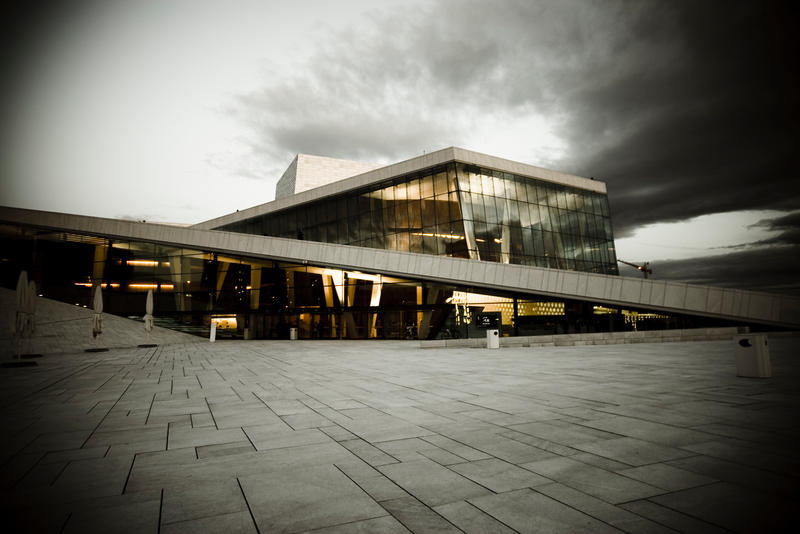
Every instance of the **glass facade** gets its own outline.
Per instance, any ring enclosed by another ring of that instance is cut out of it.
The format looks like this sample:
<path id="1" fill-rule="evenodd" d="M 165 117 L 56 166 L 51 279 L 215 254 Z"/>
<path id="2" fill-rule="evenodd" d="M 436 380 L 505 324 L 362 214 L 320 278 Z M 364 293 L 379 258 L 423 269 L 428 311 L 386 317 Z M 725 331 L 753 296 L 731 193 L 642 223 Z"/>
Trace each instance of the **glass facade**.
<path id="1" fill-rule="evenodd" d="M 276 261 L 145 242 L 0 224 L 0 285 L 13 290 L 20 270 L 26 270 L 41 296 L 78 306 L 91 307 L 94 286 L 103 287 L 104 312 L 142 320 L 148 290 L 153 290 L 155 324 L 207 337 L 212 323 L 217 325 L 217 337 L 289 339 L 292 327 L 300 339 L 435 339 L 485 337 L 485 331 L 478 326 L 477 316 L 489 313 L 499 317 L 504 335 L 530 335 L 575 332 L 594 332 L 648 328 L 648 321 L 676 326 L 672 319 L 594 306 L 587 302 L 546 299 L 532 295 L 520 295 L 448 285 L 391 277 L 375 273 L 340 270 L 321 266 Z"/>
<path id="2" fill-rule="evenodd" d="M 600 193 L 465 164 L 453 162 L 445 165 L 399 177 L 358 190 L 222 226 L 219 230 L 455 257 L 608 274 L 618 274 L 607 196 Z"/>

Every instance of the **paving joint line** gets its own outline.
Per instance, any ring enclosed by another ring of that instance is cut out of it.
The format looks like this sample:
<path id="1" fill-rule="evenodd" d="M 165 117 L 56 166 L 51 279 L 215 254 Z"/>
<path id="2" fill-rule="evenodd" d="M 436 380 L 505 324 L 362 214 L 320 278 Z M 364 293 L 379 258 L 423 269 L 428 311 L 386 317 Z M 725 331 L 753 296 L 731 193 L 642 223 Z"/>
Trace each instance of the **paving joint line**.
<path id="1" fill-rule="evenodd" d="M 252 509 L 244 491 L 240 479 L 237 475 L 236 480 L 243 498 L 246 504 L 255 528 L 257 533 L 260 534 L 260 530 L 257 522 L 254 516 Z"/>

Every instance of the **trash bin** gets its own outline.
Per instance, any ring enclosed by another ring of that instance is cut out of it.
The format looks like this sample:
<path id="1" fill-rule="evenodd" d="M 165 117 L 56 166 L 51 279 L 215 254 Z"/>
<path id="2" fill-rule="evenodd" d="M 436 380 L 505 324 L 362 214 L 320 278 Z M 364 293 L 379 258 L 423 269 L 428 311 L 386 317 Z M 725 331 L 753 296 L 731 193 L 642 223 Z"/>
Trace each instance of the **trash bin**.
<path id="1" fill-rule="evenodd" d="M 494 349 L 500 349 L 500 336 L 499 329 L 486 329 L 487 341 L 487 348 Z"/>
<path id="2" fill-rule="evenodd" d="M 295 327 L 291 327 L 289 330 L 289 339 L 292 340 L 297 340 L 298 338 L 298 329 Z"/>
<path id="3" fill-rule="evenodd" d="M 746 334 L 734 336 L 735 351 L 737 362 L 737 376 L 764 378 L 771 377 L 771 366 L 769 354 L 769 349 L 766 335 L 762 334 Z"/>

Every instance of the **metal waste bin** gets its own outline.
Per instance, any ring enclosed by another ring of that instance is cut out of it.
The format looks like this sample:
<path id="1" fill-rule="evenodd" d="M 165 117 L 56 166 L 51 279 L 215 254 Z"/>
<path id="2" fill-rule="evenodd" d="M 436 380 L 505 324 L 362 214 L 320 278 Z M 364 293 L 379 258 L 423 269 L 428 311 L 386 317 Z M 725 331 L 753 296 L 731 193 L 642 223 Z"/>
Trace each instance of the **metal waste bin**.
<path id="1" fill-rule="evenodd" d="M 487 341 L 487 348 L 494 349 L 500 349 L 500 333 L 499 329 L 486 329 Z"/>
<path id="2" fill-rule="evenodd" d="M 762 334 L 745 334 L 735 336 L 734 340 L 737 365 L 737 376 L 764 378 L 771 377 L 771 366 L 769 354 L 769 349 L 766 335 Z"/>
<path id="3" fill-rule="evenodd" d="M 298 336 L 298 329 L 295 327 L 291 327 L 289 330 L 289 336 L 290 340 L 297 340 Z"/>

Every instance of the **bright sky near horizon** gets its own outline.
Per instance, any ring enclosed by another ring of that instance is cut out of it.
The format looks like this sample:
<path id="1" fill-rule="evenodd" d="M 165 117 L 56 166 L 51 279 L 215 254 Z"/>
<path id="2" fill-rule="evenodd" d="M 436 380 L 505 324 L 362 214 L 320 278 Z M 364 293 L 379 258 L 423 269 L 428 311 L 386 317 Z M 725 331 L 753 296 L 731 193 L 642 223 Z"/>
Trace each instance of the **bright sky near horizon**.
<path id="1" fill-rule="evenodd" d="M 763 247 L 794 247 L 800 195 L 795 180 L 794 130 L 764 101 L 791 104 L 795 78 L 780 78 L 793 64 L 770 56 L 758 33 L 785 29 L 767 8 L 748 7 L 719 14 L 713 5 L 691 8 L 662 1 L 592 3 L 556 0 L 485 2 L 466 0 L 303 2 L 178 0 L 129 2 L 78 1 L 58 8 L 8 12 L 2 71 L 11 82 L 2 92 L 0 205 L 103 216 L 194 223 L 273 199 L 275 181 L 298 152 L 387 164 L 451 145 L 603 180 L 608 186 L 619 257 L 630 261 L 681 260 L 735 254 L 738 261 L 759 261 L 743 253 Z M 744 66 L 772 76 L 770 89 L 730 77 Z M 740 43 L 743 24 L 754 42 Z"/>

